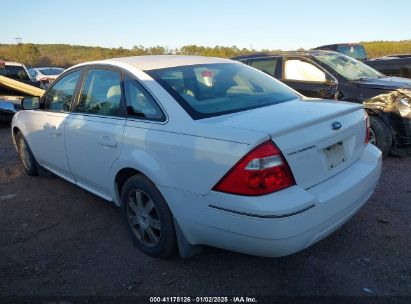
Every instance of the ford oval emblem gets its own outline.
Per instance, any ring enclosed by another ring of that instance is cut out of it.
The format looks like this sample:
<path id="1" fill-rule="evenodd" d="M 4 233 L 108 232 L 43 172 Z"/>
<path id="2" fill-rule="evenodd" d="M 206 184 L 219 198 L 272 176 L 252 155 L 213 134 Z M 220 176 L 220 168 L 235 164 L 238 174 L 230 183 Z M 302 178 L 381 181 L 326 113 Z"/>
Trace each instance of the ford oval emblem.
<path id="1" fill-rule="evenodd" d="M 333 130 L 338 130 L 340 129 L 342 125 L 341 123 L 336 121 L 337 122 L 332 122 L 331 127 Z"/>

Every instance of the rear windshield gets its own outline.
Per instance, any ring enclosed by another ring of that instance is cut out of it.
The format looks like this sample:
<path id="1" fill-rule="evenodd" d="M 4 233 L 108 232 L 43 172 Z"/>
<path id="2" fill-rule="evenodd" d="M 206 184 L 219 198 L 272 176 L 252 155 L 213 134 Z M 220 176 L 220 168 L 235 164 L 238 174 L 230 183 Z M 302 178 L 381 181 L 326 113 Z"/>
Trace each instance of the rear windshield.
<path id="1" fill-rule="evenodd" d="M 271 77 L 263 73 L 243 64 L 233 63 L 225 63 L 223 64 L 211 64 L 184 66 L 154 70 L 147 71 L 145 72 L 151 76 L 171 94 L 190 115 L 194 119 L 198 119 L 210 117 L 262 107 L 284 102 L 300 98 L 295 92 L 283 84 Z"/>
<path id="2" fill-rule="evenodd" d="M 361 61 L 363 61 L 367 59 L 366 51 L 362 45 L 339 45 L 338 48 L 338 52 L 339 52 L 346 55 Z"/>
<path id="3" fill-rule="evenodd" d="M 20 80 L 30 80 L 30 79 L 25 69 L 21 66 L 6 65 L 5 68 L 5 76 L 6 76 L 13 79 Z"/>
<path id="4" fill-rule="evenodd" d="M 39 70 L 42 74 L 47 76 L 52 75 L 57 75 L 61 74 L 64 70 L 65 69 L 57 68 L 48 68 L 46 69 L 39 69 Z"/>

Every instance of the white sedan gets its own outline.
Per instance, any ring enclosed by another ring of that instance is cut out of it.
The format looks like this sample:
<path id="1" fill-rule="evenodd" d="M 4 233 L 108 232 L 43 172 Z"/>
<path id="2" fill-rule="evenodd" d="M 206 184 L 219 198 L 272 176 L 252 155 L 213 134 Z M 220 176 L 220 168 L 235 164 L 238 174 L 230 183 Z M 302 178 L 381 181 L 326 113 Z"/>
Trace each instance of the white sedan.
<path id="1" fill-rule="evenodd" d="M 29 70 L 30 75 L 35 78 L 36 78 L 37 81 L 50 80 L 51 82 L 55 80 L 60 74 L 64 72 L 64 68 L 50 67 L 43 67 L 39 68 L 33 68 Z"/>
<path id="2" fill-rule="evenodd" d="M 254 255 L 274 257 L 288 255 L 308 247 L 333 232 L 353 216 L 371 196 L 379 179 L 381 170 L 381 152 L 369 142 L 369 120 L 362 107 L 356 104 L 305 98 L 270 76 L 240 63 L 222 59 L 188 56 L 142 56 L 105 60 L 77 65 L 64 72 L 42 98 L 23 99 L 23 109 L 14 116 L 12 123 L 12 136 L 23 165 L 28 174 L 35 175 L 45 169 L 121 207 L 130 234 L 141 251 L 156 257 L 169 257 L 178 249 L 181 256 L 190 256 L 206 245 Z"/>

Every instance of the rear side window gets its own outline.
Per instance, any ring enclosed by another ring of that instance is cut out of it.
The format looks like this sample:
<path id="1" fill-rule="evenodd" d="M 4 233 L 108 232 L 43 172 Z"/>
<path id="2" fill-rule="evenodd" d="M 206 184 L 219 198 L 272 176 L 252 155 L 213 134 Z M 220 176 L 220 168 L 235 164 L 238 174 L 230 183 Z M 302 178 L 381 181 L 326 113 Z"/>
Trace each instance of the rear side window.
<path id="1" fill-rule="evenodd" d="M 5 68 L 5 76 L 17 80 L 30 80 L 30 79 L 24 67 L 20 66 L 6 65 Z"/>
<path id="2" fill-rule="evenodd" d="M 162 111 L 156 102 L 150 94 L 134 79 L 125 76 L 124 82 L 124 86 L 127 108 L 128 116 L 135 117 L 141 119 L 153 120 L 158 121 L 162 121 L 166 119 Z"/>
<path id="3" fill-rule="evenodd" d="M 77 112 L 107 116 L 120 116 L 120 103 L 122 98 L 121 81 L 121 76 L 119 72 L 109 70 L 97 69 L 90 69 L 87 74 L 81 92 L 79 102 L 77 108 Z"/>
<path id="4" fill-rule="evenodd" d="M 81 72 L 79 71 L 75 71 L 65 76 L 55 83 L 45 97 L 45 109 L 50 111 L 57 112 L 66 112 L 70 111 L 76 86 L 80 76 Z"/>
<path id="5" fill-rule="evenodd" d="M 190 115 L 194 119 L 198 119 L 242 111 L 271 105 L 299 98 L 297 94 L 289 88 L 275 79 L 256 70 L 246 65 L 235 63 L 225 63 L 221 64 L 208 64 L 184 66 L 145 71 L 170 93 Z"/>
<path id="6" fill-rule="evenodd" d="M 63 71 L 64 73 L 64 69 L 56 68 L 50 68 L 46 69 L 41 69 L 39 70 L 42 74 L 47 76 L 52 75 L 58 75 L 62 73 Z"/>
<path id="7" fill-rule="evenodd" d="M 296 59 L 287 60 L 285 64 L 284 77 L 287 80 L 293 80 L 313 82 L 326 82 L 326 76 L 325 72 L 324 72 L 314 65 L 308 62 Z"/>
<path id="8" fill-rule="evenodd" d="M 260 58 L 258 59 L 251 59 L 249 64 L 253 67 L 264 72 L 269 75 L 273 77 L 275 76 L 276 66 L 277 68 L 277 62 L 280 60 L 277 58 Z"/>

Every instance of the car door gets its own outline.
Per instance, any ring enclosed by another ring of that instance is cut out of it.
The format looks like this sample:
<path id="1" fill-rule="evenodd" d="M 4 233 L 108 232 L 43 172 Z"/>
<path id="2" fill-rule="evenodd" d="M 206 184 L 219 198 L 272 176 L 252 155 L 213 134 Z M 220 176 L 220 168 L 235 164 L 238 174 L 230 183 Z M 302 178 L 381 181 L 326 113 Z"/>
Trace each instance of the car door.
<path id="1" fill-rule="evenodd" d="M 337 91 L 337 82 L 332 76 L 316 65 L 312 62 L 303 58 L 285 58 L 283 66 L 283 72 L 281 81 L 307 97 L 331 99 L 335 99 Z"/>
<path id="2" fill-rule="evenodd" d="M 77 106 L 68 119 L 65 127 L 67 156 L 71 171 L 78 185 L 90 191 L 107 199 L 111 199 L 110 194 L 112 182 L 108 177 L 111 166 L 120 155 L 122 147 L 122 138 L 126 120 L 121 76 L 121 71 L 115 68 L 107 66 L 92 66 L 87 69 L 79 95 Z"/>
<path id="3" fill-rule="evenodd" d="M 65 134 L 64 129 L 75 97 L 81 74 L 81 70 L 75 70 L 65 75 L 50 88 L 41 99 L 41 108 L 37 110 L 32 111 L 32 118 L 27 120 L 27 128 L 30 132 L 28 135 L 29 144 L 37 160 L 40 164 L 56 174 L 73 181 L 66 156 L 65 143 Z"/>

